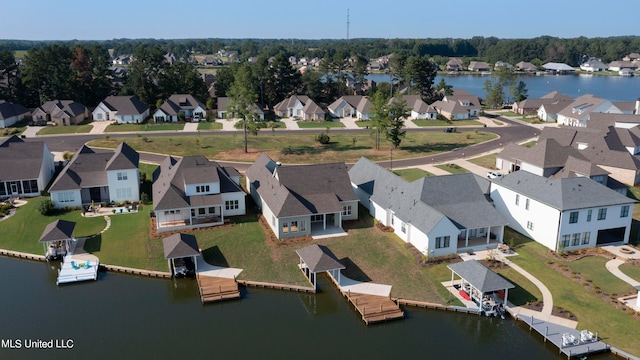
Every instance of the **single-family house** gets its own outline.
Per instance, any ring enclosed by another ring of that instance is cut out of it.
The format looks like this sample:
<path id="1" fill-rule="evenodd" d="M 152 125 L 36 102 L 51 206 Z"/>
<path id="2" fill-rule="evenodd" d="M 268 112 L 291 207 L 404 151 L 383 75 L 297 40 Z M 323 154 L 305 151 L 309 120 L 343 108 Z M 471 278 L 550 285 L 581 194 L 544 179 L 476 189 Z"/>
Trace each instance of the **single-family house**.
<path id="1" fill-rule="evenodd" d="M 636 53 L 631 53 L 627 55 L 623 58 L 623 61 L 636 61 L 640 60 L 640 54 Z"/>
<path id="2" fill-rule="evenodd" d="M 622 114 L 635 115 L 640 115 L 640 99 L 635 100 L 637 101 L 625 102 L 612 102 L 612 104 L 618 108 L 622 113 Z"/>
<path id="3" fill-rule="evenodd" d="M 445 65 L 445 70 L 448 71 L 460 71 L 464 70 L 463 61 L 457 58 L 450 58 Z"/>
<path id="4" fill-rule="evenodd" d="M 538 71 L 537 66 L 536 66 L 530 62 L 521 61 L 516 64 L 515 67 L 517 71 L 521 71 L 529 73 L 534 73 Z"/>
<path id="5" fill-rule="evenodd" d="M 11 126 L 18 122 L 22 121 L 26 117 L 30 115 L 30 111 L 25 107 L 21 105 L 8 102 L 4 100 L 0 100 L 0 128 L 6 128 Z"/>
<path id="6" fill-rule="evenodd" d="M 403 95 L 402 100 L 406 102 L 406 106 L 410 111 L 410 119 L 436 119 L 438 113 L 434 107 L 429 105 L 423 101 L 420 95 Z M 394 98 L 390 99 L 389 103 L 396 100 L 395 96 Z"/>
<path id="7" fill-rule="evenodd" d="M 607 65 L 604 64 L 601 60 L 597 58 L 591 57 L 581 64 L 580 67 L 581 70 L 589 72 L 593 72 L 604 71 L 608 69 Z"/>
<path id="8" fill-rule="evenodd" d="M 557 114 L 557 123 L 567 126 L 586 127 L 592 113 L 616 113 L 621 114 L 622 112 L 608 100 L 597 97 L 591 94 L 586 94 L 577 98 L 563 109 Z"/>
<path id="9" fill-rule="evenodd" d="M 491 71 L 491 67 L 487 64 L 485 62 L 479 61 L 472 61 L 469 66 L 468 69 L 469 71 L 478 72 L 489 72 Z"/>
<path id="10" fill-rule="evenodd" d="M 99 103 L 97 107 L 92 111 L 93 121 L 111 121 L 115 120 L 118 123 L 142 123 L 149 115 L 149 107 L 134 96 L 109 96 Z"/>
<path id="11" fill-rule="evenodd" d="M 494 65 L 495 70 L 496 69 L 502 67 L 509 69 L 513 69 L 515 67 L 509 63 L 501 61 L 497 61 Z"/>
<path id="12" fill-rule="evenodd" d="M 469 93 L 463 90 L 458 89 L 454 91 L 453 95 L 445 95 L 442 100 L 434 102 L 431 106 L 441 115 L 453 120 L 457 120 L 468 119 L 468 118 L 478 116 L 481 110 L 480 99 L 476 96 Z"/>
<path id="13" fill-rule="evenodd" d="M 637 70 L 638 68 L 638 64 L 630 61 L 613 61 L 608 64 L 608 69 L 612 71 L 619 71 L 623 69 Z"/>
<path id="14" fill-rule="evenodd" d="M 217 117 L 221 119 L 229 119 L 233 118 L 236 114 L 231 113 L 229 108 L 230 108 L 232 100 L 228 97 L 218 97 L 217 102 Z M 260 104 L 254 103 L 252 109 L 253 112 L 260 120 L 264 120 L 265 113 Z"/>
<path id="15" fill-rule="evenodd" d="M 123 141 L 114 151 L 95 151 L 85 145 L 77 152 L 56 178 L 49 189 L 51 200 L 56 208 L 73 207 L 79 207 L 93 203 L 112 202 L 116 203 L 129 202 L 136 202 L 140 200 L 140 193 L 139 154 Z"/>
<path id="16" fill-rule="evenodd" d="M 375 219 L 385 226 L 392 227 L 395 234 L 427 256 L 442 256 L 464 251 L 483 250 L 503 242 L 504 227 L 508 222 L 493 207 L 488 198 L 490 184 L 488 180 L 470 173 L 453 175 L 426 177 L 410 182 L 405 180 L 365 158 L 361 158 L 348 172 L 353 188 L 361 203 Z"/>
<path id="17" fill-rule="evenodd" d="M 519 114 L 535 114 L 539 110 L 542 105 L 555 103 L 559 100 L 574 100 L 571 97 L 560 93 L 556 90 L 545 95 L 540 98 L 531 98 L 518 102 L 514 102 L 512 106 L 512 111 Z"/>
<path id="18" fill-rule="evenodd" d="M 546 122 L 557 122 L 558 114 L 561 111 L 574 101 L 573 97 L 568 99 L 560 99 L 555 101 L 551 103 L 545 103 L 541 104 L 537 111 L 537 116 L 539 120 Z"/>
<path id="19" fill-rule="evenodd" d="M 54 100 L 46 102 L 42 105 L 36 108 L 32 113 L 32 120 L 35 121 L 54 122 L 57 126 L 75 125 L 80 123 L 89 117 L 89 112 L 86 106 L 73 100 Z"/>
<path id="20" fill-rule="evenodd" d="M 343 96 L 338 99 L 328 106 L 328 110 L 333 117 L 355 117 L 359 120 L 369 120 L 373 109 L 373 106 L 368 97 L 359 95 L 352 95 L 350 96 Z"/>
<path id="21" fill-rule="evenodd" d="M 205 156 L 186 156 L 179 159 L 169 156 L 162 163 L 154 175 L 152 190 L 153 206 L 156 222 L 156 228 L 158 232 L 191 228 L 209 227 L 224 224 L 226 217 L 246 214 L 245 194 L 240 185 L 240 175 L 237 170 L 231 167 L 222 167 L 217 162 L 208 160 Z"/>
<path id="22" fill-rule="evenodd" d="M 586 177 L 578 177 L 551 179 L 543 177 L 524 171 L 516 171 L 491 182 L 491 196 L 496 210 L 506 218 L 511 228 L 554 251 L 570 250 L 617 242 L 628 243 L 632 219 L 633 206 L 636 201 L 618 193 Z"/>
<path id="23" fill-rule="evenodd" d="M 324 120 L 326 112 L 318 105 L 306 95 L 293 95 L 288 98 L 283 100 L 274 106 L 275 115 L 279 117 L 289 117 L 304 120 Z"/>
<path id="24" fill-rule="evenodd" d="M 54 162 L 54 158 L 46 143 L 40 141 L 26 142 L 14 135 L 0 142 L 0 184 L 0 199 L 11 197 L 26 197 L 39 196 L 49 183 L 55 171 Z"/>
<path id="25" fill-rule="evenodd" d="M 198 122 L 206 119 L 206 106 L 190 94 L 173 94 L 154 112 L 153 117 L 154 121 L 158 123 L 167 122 L 178 122 L 182 112 L 185 121 L 189 121 Z"/>
<path id="26" fill-rule="evenodd" d="M 264 153 L 246 170 L 246 186 L 259 209 L 260 208 L 266 222 L 279 240 L 298 236 L 324 234 L 328 232 L 343 232 L 342 225 L 345 220 L 358 220 L 358 200 L 352 188 L 346 164 L 342 163 L 285 166 L 275 162 Z"/>

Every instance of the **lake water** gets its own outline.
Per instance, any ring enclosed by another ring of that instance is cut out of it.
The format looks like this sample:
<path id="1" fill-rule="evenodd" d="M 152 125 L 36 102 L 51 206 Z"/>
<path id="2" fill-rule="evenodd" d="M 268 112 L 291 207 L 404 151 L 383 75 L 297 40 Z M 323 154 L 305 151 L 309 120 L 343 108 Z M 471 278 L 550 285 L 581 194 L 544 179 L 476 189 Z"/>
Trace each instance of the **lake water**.
<path id="1" fill-rule="evenodd" d="M 401 359 L 418 358 L 441 359 L 564 359 L 553 345 L 543 343 L 539 335 L 532 333 L 520 322 L 440 311 L 405 308 L 406 319 L 367 327 L 346 301 L 324 277 L 319 277 L 322 292 L 315 295 L 243 288 L 242 300 L 202 306 L 194 280 L 151 279 L 110 273 L 100 273 L 98 281 L 59 286 L 55 285 L 56 272 L 47 264 L 0 257 L 0 282 L 2 289 L 0 300 L 0 340 L 21 340 L 23 349 L 0 348 L 0 359 L 106 359 L 123 358 L 156 359 L 224 358 L 305 359 L 345 358 L 362 359 Z M 26 341 L 57 340 L 59 344 L 73 344 L 73 349 L 25 349 Z M 600 354 L 589 359 L 617 359 L 612 354 Z"/>
<path id="2" fill-rule="evenodd" d="M 539 76 L 521 76 L 517 79 L 525 82 L 529 98 L 538 98 L 553 91 L 557 91 L 575 98 L 587 94 L 593 94 L 597 96 L 614 102 L 625 101 L 634 101 L 640 97 L 640 76 L 631 77 L 585 75 L 541 75 Z M 453 75 L 442 76 L 438 75 L 433 84 L 437 84 L 443 76 L 446 83 L 457 89 L 463 89 L 481 98 L 485 98 L 484 82 L 492 77 L 487 75 Z M 371 74 L 367 77 L 378 82 L 389 82 L 390 77 L 386 74 Z"/>

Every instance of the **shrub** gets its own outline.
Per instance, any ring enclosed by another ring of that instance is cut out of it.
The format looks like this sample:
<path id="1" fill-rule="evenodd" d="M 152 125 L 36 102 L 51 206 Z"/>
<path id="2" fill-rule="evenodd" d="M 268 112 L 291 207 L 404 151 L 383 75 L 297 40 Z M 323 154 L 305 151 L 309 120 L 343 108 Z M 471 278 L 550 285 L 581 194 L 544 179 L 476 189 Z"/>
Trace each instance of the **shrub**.
<path id="1" fill-rule="evenodd" d="M 329 144 L 330 142 L 330 136 L 325 132 L 318 134 L 315 138 L 315 140 L 319 142 L 321 144 Z"/>
<path id="2" fill-rule="evenodd" d="M 141 202 L 144 204 L 150 204 L 150 198 L 148 194 L 143 192 L 141 195 Z"/>
<path id="3" fill-rule="evenodd" d="M 38 203 L 37 209 L 40 213 L 41 214 L 45 216 L 51 215 L 54 209 L 54 205 L 52 201 L 49 199 L 44 199 Z"/>

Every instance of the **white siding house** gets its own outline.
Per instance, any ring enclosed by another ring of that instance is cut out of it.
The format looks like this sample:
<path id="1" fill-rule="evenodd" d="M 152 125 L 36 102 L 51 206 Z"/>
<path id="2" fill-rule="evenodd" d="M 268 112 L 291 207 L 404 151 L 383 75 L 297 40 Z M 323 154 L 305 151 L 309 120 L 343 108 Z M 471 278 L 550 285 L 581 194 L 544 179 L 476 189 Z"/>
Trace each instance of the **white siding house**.
<path id="1" fill-rule="evenodd" d="M 93 119 L 95 121 L 110 121 L 114 120 L 118 123 L 143 123 L 149 115 L 149 107 L 134 96 L 109 96 L 99 103 L 92 113 Z"/>
<path id="2" fill-rule="evenodd" d="M 54 173 L 54 159 L 45 142 L 25 142 L 16 136 L 12 136 L 0 143 L 0 167 L 2 175 L 0 177 L 0 200 L 9 197 L 27 197 L 40 196 L 41 192 L 46 188 Z"/>

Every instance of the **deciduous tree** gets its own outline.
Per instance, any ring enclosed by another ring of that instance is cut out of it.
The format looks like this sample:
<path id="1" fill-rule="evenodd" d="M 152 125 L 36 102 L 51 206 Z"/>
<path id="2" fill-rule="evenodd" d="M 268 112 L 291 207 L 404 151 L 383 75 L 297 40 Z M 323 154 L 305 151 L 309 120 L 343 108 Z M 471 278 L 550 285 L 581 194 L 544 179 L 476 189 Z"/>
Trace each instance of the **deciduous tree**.
<path id="1" fill-rule="evenodd" d="M 229 110 L 236 117 L 240 119 L 236 124 L 236 128 L 242 129 L 244 133 L 244 152 L 248 153 L 248 133 L 257 135 L 261 125 L 255 110 L 255 103 L 257 96 L 254 90 L 255 88 L 250 68 L 246 62 L 240 65 L 235 74 L 235 79 L 229 90 L 228 94 L 231 99 Z"/>

